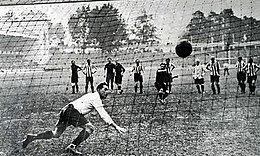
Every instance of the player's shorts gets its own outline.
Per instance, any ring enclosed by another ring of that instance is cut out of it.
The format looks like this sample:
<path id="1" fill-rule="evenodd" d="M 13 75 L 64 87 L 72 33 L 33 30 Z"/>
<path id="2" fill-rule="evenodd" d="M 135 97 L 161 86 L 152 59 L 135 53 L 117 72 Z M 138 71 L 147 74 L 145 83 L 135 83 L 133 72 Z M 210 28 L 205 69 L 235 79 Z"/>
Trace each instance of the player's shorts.
<path id="1" fill-rule="evenodd" d="M 106 77 L 106 82 L 107 82 L 111 81 L 109 80 L 114 81 L 114 73 L 108 73 Z"/>
<path id="2" fill-rule="evenodd" d="M 75 127 L 80 127 L 90 122 L 85 118 L 83 114 L 82 114 L 77 110 L 76 110 L 72 104 L 70 104 L 66 106 L 65 109 L 60 112 L 60 118 L 57 124 L 56 125 L 56 126 L 63 125 L 69 126 L 72 125 Z"/>
<path id="3" fill-rule="evenodd" d="M 78 77 L 74 76 L 72 76 L 71 79 L 71 83 L 78 83 Z"/>
<path id="4" fill-rule="evenodd" d="M 143 76 L 141 74 L 135 73 L 134 74 L 134 82 L 139 82 L 137 81 L 143 82 Z"/>
<path id="5" fill-rule="evenodd" d="M 247 77 L 247 81 L 248 83 L 252 83 L 253 79 L 255 82 L 257 78 L 257 75 L 253 75 L 255 76 L 249 76 Z"/>
<path id="6" fill-rule="evenodd" d="M 93 77 L 86 77 L 86 83 L 90 82 L 93 83 Z"/>
<path id="7" fill-rule="evenodd" d="M 161 89 L 163 89 L 163 90 L 165 93 L 167 88 L 165 83 L 161 82 L 155 82 L 155 86 L 158 91 Z"/>
<path id="8" fill-rule="evenodd" d="M 219 77 L 221 76 L 210 75 L 210 81 L 213 82 L 219 82 Z"/>
<path id="9" fill-rule="evenodd" d="M 166 79 L 165 77 L 166 82 L 172 82 L 172 74 L 171 73 L 167 73 Z"/>
<path id="10" fill-rule="evenodd" d="M 237 75 L 237 80 L 240 81 L 245 81 L 246 79 L 246 73 L 244 72 L 238 72 Z"/>
<path id="11" fill-rule="evenodd" d="M 115 83 L 118 84 L 122 84 L 122 77 L 124 76 L 120 75 L 116 75 L 115 78 Z"/>
<path id="12" fill-rule="evenodd" d="M 194 79 L 196 85 L 197 84 L 204 84 L 204 78 L 199 78 L 201 79 L 196 78 L 198 79 Z"/>

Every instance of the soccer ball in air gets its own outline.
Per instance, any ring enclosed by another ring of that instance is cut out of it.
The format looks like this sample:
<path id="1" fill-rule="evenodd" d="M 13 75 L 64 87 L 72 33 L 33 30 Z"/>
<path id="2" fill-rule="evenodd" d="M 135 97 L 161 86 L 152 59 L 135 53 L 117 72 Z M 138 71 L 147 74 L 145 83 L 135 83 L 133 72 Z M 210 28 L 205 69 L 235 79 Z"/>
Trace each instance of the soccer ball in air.
<path id="1" fill-rule="evenodd" d="M 188 57 L 192 52 L 192 45 L 187 41 L 182 41 L 175 47 L 176 53 L 179 57 L 184 58 Z"/>

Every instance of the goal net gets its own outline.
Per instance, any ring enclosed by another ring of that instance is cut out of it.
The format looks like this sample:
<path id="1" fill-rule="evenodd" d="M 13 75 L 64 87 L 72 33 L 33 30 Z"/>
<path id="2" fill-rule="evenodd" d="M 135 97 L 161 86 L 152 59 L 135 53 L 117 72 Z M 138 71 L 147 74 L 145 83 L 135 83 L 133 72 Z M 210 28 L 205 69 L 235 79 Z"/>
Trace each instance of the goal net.
<path id="1" fill-rule="evenodd" d="M 103 101 L 105 110 L 118 125 L 127 129 L 126 133 L 121 135 L 105 124 L 95 110 L 86 116 L 95 127 L 93 134 L 79 146 L 78 150 L 87 155 L 260 155 L 260 122 L 259 117 L 260 113 L 259 82 L 255 82 L 256 90 L 254 94 L 250 94 L 248 84 L 245 80 L 246 92 L 242 94 L 237 79 L 237 70 L 235 65 L 240 56 L 246 64 L 250 57 L 255 64 L 260 64 L 259 54 L 260 48 L 260 1 L 254 0 L 213 0 L 209 1 L 203 0 L 125 0 L 111 1 L 55 0 L 13 0 L 0 2 L 0 139 L 0 155 L 65 155 L 64 150 L 78 134 L 82 129 L 69 126 L 59 138 L 48 140 L 38 140 L 31 143 L 25 148 L 21 148 L 21 142 L 28 133 L 38 133 L 53 130 L 59 118 L 59 113 L 62 107 L 91 91 L 90 85 L 86 91 L 86 76 L 82 71 L 78 71 L 78 92 L 73 95 L 71 63 L 73 59 L 76 65 L 83 68 L 89 58 L 98 71 L 93 75 L 95 88 L 100 82 L 106 82 L 106 73 L 105 66 L 108 62 L 108 58 L 112 58 L 112 63 L 119 62 L 125 69 L 122 80 L 122 93 L 118 95 L 118 86 L 114 81 L 109 96 Z M 206 70 L 204 77 L 205 93 L 199 94 L 193 79 L 194 66 L 198 58 L 205 67 L 213 55 L 220 64 L 220 94 L 213 95 L 210 78 L 210 71 Z M 155 87 L 156 72 L 168 57 L 175 67 L 172 71 L 171 91 L 163 103 L 159 100 L 158 91 Z M 135 93 L 135 85 L 133 69 L 137 58 L 144 70 L 143 77 L 143 90 L 140 94 L 140 83 Z M 176 47 L 183 39 L 192 45 L 192 53 L 183 59 L 176 54 Z M 224 64 L 228 64 L 228 73 L 224 73 Z"/>

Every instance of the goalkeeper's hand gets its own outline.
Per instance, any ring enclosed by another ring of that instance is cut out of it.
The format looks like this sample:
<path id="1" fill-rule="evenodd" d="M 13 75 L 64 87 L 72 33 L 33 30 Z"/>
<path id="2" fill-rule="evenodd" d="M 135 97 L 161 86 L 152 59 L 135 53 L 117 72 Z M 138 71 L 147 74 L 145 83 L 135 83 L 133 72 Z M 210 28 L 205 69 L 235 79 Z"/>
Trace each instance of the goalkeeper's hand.
<path id="1" fill-rule="evenodd" d="M 123 134 L 127 132 L 128 131 L 124 128 L 117 126 L 116 129 L 118 132 L 118 133 Z"/>
<path id="2" fill-rule="evenodd" d="M 112 124 L 112 126 L 116 129 L 118 133 L 123 134 L 127 132 L 127 130 L 126 129 L 119 126 L 115 124 Z"/>

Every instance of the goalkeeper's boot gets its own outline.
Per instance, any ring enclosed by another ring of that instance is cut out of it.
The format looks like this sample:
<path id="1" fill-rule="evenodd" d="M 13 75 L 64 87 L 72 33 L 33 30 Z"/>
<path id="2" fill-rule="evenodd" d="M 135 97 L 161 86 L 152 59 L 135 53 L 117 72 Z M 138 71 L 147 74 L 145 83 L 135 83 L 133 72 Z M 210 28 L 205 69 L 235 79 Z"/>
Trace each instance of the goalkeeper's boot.
<path id="1" fill-rule="evenodd" d="M 77 155 L 82 155 L 82 153 L 76 150 L 76 145 L 72 144 L 70 144 L 70 145 L 66 147 L 65 151 L 69 153 L 71 153 Z"/>
<path id="2" fill-rule="evenodd" d="M 33 141 L 34 141 L 35 135 L 31 134 L 28 134 L 26 139 L 25 139 L 22 141 L 23 143 L 22 147 L 24 148 L 28 147 L 26 146 Z"/>

